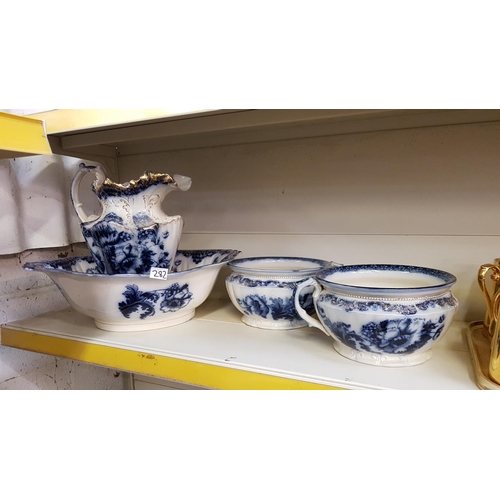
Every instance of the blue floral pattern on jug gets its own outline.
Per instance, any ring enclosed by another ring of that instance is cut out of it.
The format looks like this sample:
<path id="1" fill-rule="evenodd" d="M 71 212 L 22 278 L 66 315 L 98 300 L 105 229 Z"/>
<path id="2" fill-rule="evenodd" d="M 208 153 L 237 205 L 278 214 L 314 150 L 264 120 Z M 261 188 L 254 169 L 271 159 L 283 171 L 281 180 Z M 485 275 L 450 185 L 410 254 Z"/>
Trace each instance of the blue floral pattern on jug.
<path id="1" fill-rule="evenodd" d="M 266 319 L 270 315 L 273 320 L 286 320 L 290 321 L 297 320 L 302 320 L 295 309 L 293 296 L 289 298 L 272 297 L 268 298 L 264 295 L 252 294 L 246 296 L 242 299 L 236 299 L 245 314 L 250 315 L 256 315 Z M 299 301 L 302 307 L 311 314 L 314 310 L 314 306 L 312 297 L 312 293 L 300 294 Z"/>
<path id="2" fill-rule="evenodd" d="M 436 321 L 418 317 L 406 317 L 379 321 L 372 321 L 363 325 L 359 331 L 355 331 L 350 324 L 343 322 L 332 322 L 327 316 L 323 308 L 318 306 L 318 313 L 327 329 L 345 345 L 357 351 L 364 351 L 377 354 L 410 354 L 420 349 L 428 343 L 437 339 L 444 329 L 445 315 L 440 315 Z"/>
<path id="3" fill-rule="evenodd" d="M 119 184 L 106 177 L 106 171 L 100 166 L 87 166 L 82 162 L 71 184 L 71 199 L 77 215 L 80 220 L 83 235 L 92 254 L 101 272 L 107 274 L 144 274 L 149 272 L 152 267 L 169 268 L 177 251 L 184 224 L 181 215 L 167 215 L 162 208 L 162 203 L 166 195 L 174 190 L 187 191 L 191 185 L 191 179 L 185 176 L 146 172 L 138 179 Z M 91 172 L 96 177 L 91 188 L 101 204 L 101 215 L 90 215 L 86 213 L 80 200 L 79 188 L 82 178 Z"/>
<path id="4" fill-rule="evenodd" d="M 86 239 L 91 252 L 101 272 L 112 274 L 127 274 L 133 272 L 139 274 L 145 274 L 153 267 L 168 268 L 171 260 L 168 253 L 164 250 L 164 246 L 169 236 L 169 231 L 160 232 L 159 224 L 153 224 L 146 228 L 138 228 L 135 235 L 124 227 L 123 219 L 115 214 L 109 214 L 99 222 L 88 228 L 83 223 L 82 228 L 83 234 Z"/>
<path id="5" fill-rule="evenodd" d="M 124 293 L 125 300 L 119 303 L 118 307 L 122 313 L 126 318 L 130 318 L 133 313 L 138 314 L 140 319 L 144 319 L 155 314 L 157 312 L 176 312 L 186 306 L 193 298 L 193 294 L 189 291 L 189 287 L 187 283 L 181 286 L 179 283 L 175 283 L 164 289 L 144 292 L 140 290 L 137 285 L 126 285 Z M 160 299 L 164 299 L 160 302 L 158 311 L 156 307 Z"/>

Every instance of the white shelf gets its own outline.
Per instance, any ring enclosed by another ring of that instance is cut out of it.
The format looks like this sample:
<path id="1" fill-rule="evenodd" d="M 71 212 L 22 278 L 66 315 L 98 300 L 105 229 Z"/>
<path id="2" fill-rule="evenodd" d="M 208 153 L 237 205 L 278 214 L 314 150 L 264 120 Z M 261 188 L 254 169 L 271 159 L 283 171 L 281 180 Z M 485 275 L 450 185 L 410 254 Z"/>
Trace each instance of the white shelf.
<path id="1" fill-rule="evenodd" d="M 392 368 L 368 366 L 343 358 L 333 349 L 331 339 L 318 330 L 310 328 L 283 331 L 261 330 L 244 325 L 240 320 L 240 316 L 230 302 L 210 300 L 197 310 L 196 317 L 187 323 L 174 327 L 142 332 L 121 333 L 107 332 L 95 328 L 92 320 L 70 309 L 7 324 L 2 331 L 2 344 L 104 365 L 127 371 L 171 379 L 179 382 L 221 389 L 244 389 L 308 388 L 455 390 L 476 389 L 470 355 L 465 339 L 466 323 L 455 322 L 442 340 L 433 350 L 433 357 L 427 362 L 416 367 Z"/>

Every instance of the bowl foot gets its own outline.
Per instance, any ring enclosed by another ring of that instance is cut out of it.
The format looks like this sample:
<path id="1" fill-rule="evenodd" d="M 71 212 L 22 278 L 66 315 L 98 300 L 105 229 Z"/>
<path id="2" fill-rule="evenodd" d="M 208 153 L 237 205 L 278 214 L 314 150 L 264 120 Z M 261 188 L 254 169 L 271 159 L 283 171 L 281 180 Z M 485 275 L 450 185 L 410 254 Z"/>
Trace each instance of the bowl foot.
<path id="1" fill-rule="evenodd" d="M 195 310 L 191 310 L 184 314 L 183 315 L 168 319 L 164 319 L 154 323 L 149 322 L 145 323 L 138 320 L 125 323 L 111 323 L 95 320 L 94 319 L 97 328 L 107 331 L 122 332 L 132 332 L 154 330 L 172 326 L 184 323 L 193 318 L 195 314 Z"/>
<path id="2" fill-rule="evenodd" d="M 432 356 L 432 351 L 428 350 L 424 352 L 404 355 L 405 354 L 381 354 L 358 351 L 346 346 L 340 342 L 334 341 L 333 346 L 336 351 L 341 355 L 346 358 L 360 363 L 377 366 L 392 367 L 405 367 L 419 365 L 429 360 Z"/>
<path id="3" fill-rule="evenodd" d="M 242 315 L 242 322 L 249 326 L 264 329 L 271 329 L 280 330 L 295 329 L 305 327 L 309 325 L 303 320 L 296 320 L 290 321 L 286 320 L 282 321 L 276 320 L 276 321 L 257 318 L 250 316 Z"/>

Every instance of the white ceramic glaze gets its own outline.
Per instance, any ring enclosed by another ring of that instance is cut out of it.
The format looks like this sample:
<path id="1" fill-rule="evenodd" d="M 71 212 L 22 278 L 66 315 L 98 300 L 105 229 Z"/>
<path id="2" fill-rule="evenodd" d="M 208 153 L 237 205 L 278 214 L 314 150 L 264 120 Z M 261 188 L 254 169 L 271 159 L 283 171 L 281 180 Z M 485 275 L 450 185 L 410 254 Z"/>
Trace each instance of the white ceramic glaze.
<path id="1" fill-rule="evenodd" d="M 430 359 L 433 347 L 448 329 L 459 303 L 450 290 L 456 280 L 454 276 L 444 271 L 413 266 L 391 265 L 353 265 L 335 269 L 330 269 L 319 272 L 314 279 L 307 280 L 299 285 L 298 290 L 302 287 L 314 287 L 313 298 L 315 309 L 320 321 L 313 318 L 295 301 L 299 315 L 311 326 L 317 327 L 334 339 L 334 347 L 342 356 L 366 364 L 397 367 L 418 365 Z"/>
<path id="2" fill-rule="evenodd" d="M 145 274 L 154 266 L 171 270 L 182 233 L 184 222 L 180 215 L 167 216 L 162 210 L 161 204 L 166 195 L 173 190 L 187 191 L 191 185 L 191 178 L 183 176 L 145 172 L 139 179 L 122 184 L 117 184 L 106 178 L 104 170 L 99 166 L 87 166 L 82 163 L 79 170 L 73 179 L 71 187 L 71 198 L 76 212 L 81 221 L 82 232 L 93 258 L 101 271 L 108 274 Z M 82 179 L 89 172 L 94 173 L 96 177 L 92 187 L 102 206 L 102 214 L 88 216 L 82 208 L 79 197 L 79 186 Z"/>
<path id="3" fill-rule="evenodd" d="M 234 258 L 240 252 L 235 250 L 188 250 L 178 251 L 174 263 L 174 272 L 169 273 L 166 280 L 153 279 L 146 275 L 112 275 L 102 274 L 91 257 L 59 259 L 60 260 L 29 263 L 24 266 L 25 270 L 42 272 L 48 275 L 59 288 L 71 306 L 79 312 L 94 319 L 96 326 L 101 329 L 111 331 L 140 331 L 162 328 L 186 322 L 194 316 L 196 308 L 206 300 L 213 288 L 220 269 Z"/>
<path id="4" fill-rule="evenodd" d="M 296 257 L 253 257 L 231 261 L 229 266 L 233 272 L 226 280 L 226 287 L 230 298 L 234 306 L 243 314 L 242 321 L 249 326 L 265 329 L 293 329 L 308 325 L 298 314 L 294 304 L 295 295 L 298 285 L 330 265 L 338 265 L 324 260 Z M 313 285 L 301 289 L 298 299 L 303 308 L 310 312 L 314 309 L 312 298 Z"/>

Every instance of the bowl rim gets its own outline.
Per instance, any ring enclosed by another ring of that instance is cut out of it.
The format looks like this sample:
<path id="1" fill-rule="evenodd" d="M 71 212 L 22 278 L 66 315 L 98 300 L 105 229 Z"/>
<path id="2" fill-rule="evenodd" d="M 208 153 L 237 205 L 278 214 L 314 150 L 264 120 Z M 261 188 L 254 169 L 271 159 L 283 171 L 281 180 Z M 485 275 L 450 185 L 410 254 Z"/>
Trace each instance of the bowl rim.
<path id="1" fill-rule="evenodd" d="M 47 274 L 52 273 L 58 273 L 67 274 L 73 276 L 84 276 L 90 278 L 108 279 L 112 278 L 132 280 L 133 279 L 145 278 L 150 279 L 150 274 L 114 274 L 90 273 L 80 272 L 57 268 L 47 267 L 47 266 L 65 263 L 83 261 L 90 263 L 96 263 L 91 256 L 87 255 L 85 256 L 80 256 L 34 262 L 29 262 L 23 265 L 23 270 L 30 271 L 43 272 Z M 241 251 L 232 249 L 194 249 L 192 250 L 178 250 L 178 253 L 182 253 L 187 254 L 197 252 L 205 252 L 207 251 L 216 253 L 219 252 L 228 254 L 223 261 L 211 264 L 194 267 L 185 271 L 173 272 L 168 273 L 167 279 L 172 276 L 179 277 L 197 271 L 225 265 L 232 261 L 231 255 L 237 256 Z"/>
<path id="2" fill-rule="evenodd" d="M 449 288 L 457 282 L 456 276 L 446 271 L 428 267 L 400 264 L 352 264 L 339 267 L 330 268 L 321 270 L 315 277 L 325 288 L 336 288 L 346 290 L 379 291 L 389 292 L 406 291 L 429 291 L 445 289 Z M 358 270 L 399 272 L 421 274 L 435 277 L 442 280 L 442 283 L 431 284 L 423 286 L 391 287 L 379 287 L 356 285 L 351 285 L 328 280 L 327 278 L 334 274 L 344 273 Z"/>
<path id="3" fill-rule="evenodd" d="M 266 256 L 261 256 L 247 257 L 235 259 L 228 263 L 228 266 L 235 272 L 250 274 L 268 275 L 271 276 L 285 276 L 291 274 L 295 276 L 308 275 L 314 275 L 327 267 L 341 265 L 330 261 L 308 257 L 286 256 L 278 256 L 268 255 Z M 247 267 L 243 264 L 251 262 L 271 262 L 300 261 L 315 264 L 309 268 L 295 269 L 262 269 L 254 267 Z"/>

